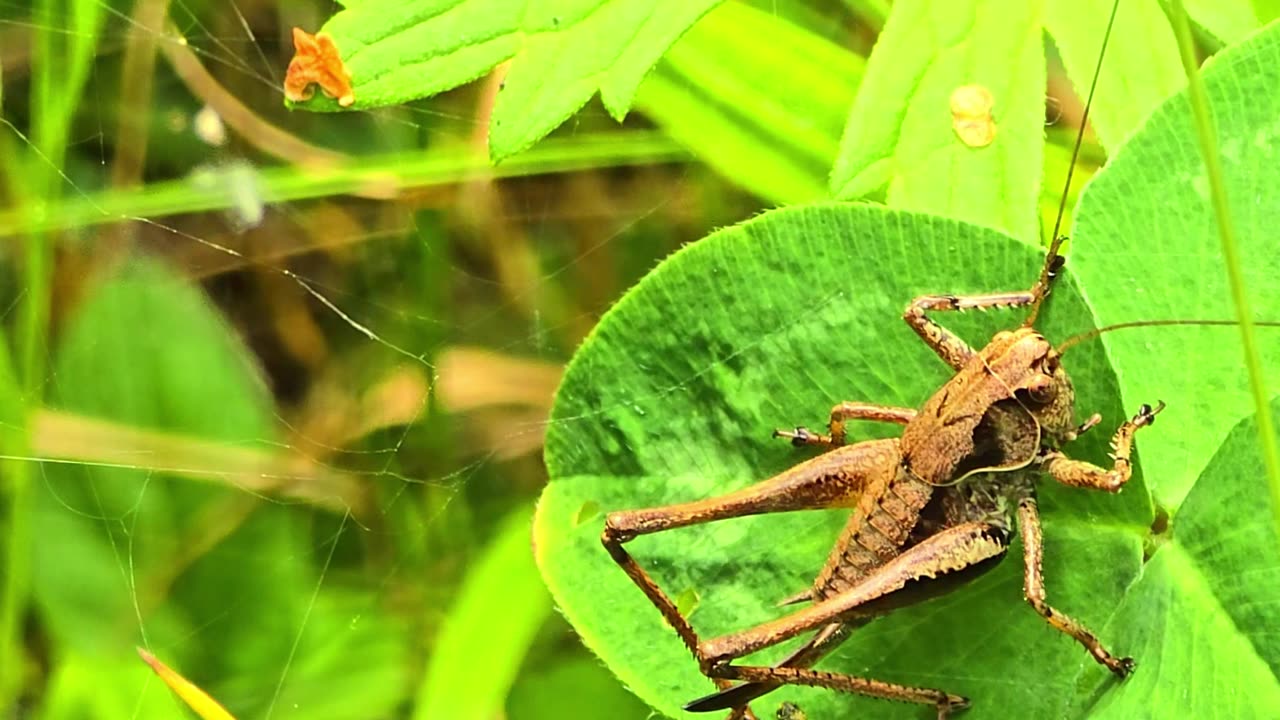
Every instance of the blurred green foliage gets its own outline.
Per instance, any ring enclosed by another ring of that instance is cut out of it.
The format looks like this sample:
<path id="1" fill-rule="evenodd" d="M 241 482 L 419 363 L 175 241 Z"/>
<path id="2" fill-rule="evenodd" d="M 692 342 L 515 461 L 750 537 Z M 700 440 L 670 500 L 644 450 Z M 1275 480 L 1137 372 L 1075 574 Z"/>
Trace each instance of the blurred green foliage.
<path id="1" fill-rule="evenodd" d="M 504 35 L 502 3 L 472 3 L 442 27 L 420 22 L 461 3 L 347 2 L 343 50 L 412 30 L 357 62 L 355 113 L 291 113 L 280 101 L 291 27 L 325 28 L 333 3 L 28 0 L 0 6 L 0 239 L 0 329 L 0 715 L 52 720 L 175 717 L 187 713 L 133 653 L 141 645 L 211 693 L 238 718 L 645 718 L 651 714 L 589 650 L 556 611 L 534 568 L 528 517 L 547 476 L 540 456 L 544 433 L 573 444 L 575 418 L 548 419 L 561 369 L 610 306 L 674 249 L 780 203 L 816 200 L 830 193 L 829 172 L 863 150 L 850 130 L 871 119 L 892 135 L 921 106 L 855 98 L 879 32 L 894 32 L 885 2 L 668 2 L 643 33 L 626 33 L 647 4 L 624 0 L 564 2 Z M 1056 201 L 1079 104 L 1064 89 L 1088 76 L 1095 38 L 1098 19 L 1046 0 L 1044 19 L 1024 22 L 1030 56 L 1047 27 L 1072 78 L 1047 62 L 1063 125 L 1038 142 L 1044 70 L 1016 85 L 1023 145 L 1038 158 L 1003 152 L 996 169 L 971 167 L 948 178 L 989 197 L 994 175 L 1018 177 L 1018 226 L 1027 236 Z M 1173 88 L 1147 82 L 1151 97 L 1101 100 L 1099 129 L 1109 150 Z M 882 170 L 952 137 L 946 112 L 866 156 Z M 1162 36 L 1128 33 L 1139 44 L 1106 70 L 1118 86 L 1162 75 Z M 1257 26 L 1244 2 L 1203 7 L 1195 17 L 1224 43 Z M 895 35 L 900 50 L 928 71 L 954 60 Z M 519 48 L 506 35 L 537 34 L 506 72 L 490 68 Z M 865 192 L 895 202 L 892 171 Z M 999 228 L 1005 202 L 973 220 Z M 932 196 L 922 209 L 945 214 L 953 197 Z M 1131 23 L 1145 23 L 1156 4 L 1139 2 Z M 1102 150 L 1090 145 L 1082 169 L 1095 167 Z M 881 90 L 898 88 L 900 78 L 878 73 Z M 880 401 L 908 389 L 884 384 Z M 585 528 L 599 519 L 577 507 Z"/>

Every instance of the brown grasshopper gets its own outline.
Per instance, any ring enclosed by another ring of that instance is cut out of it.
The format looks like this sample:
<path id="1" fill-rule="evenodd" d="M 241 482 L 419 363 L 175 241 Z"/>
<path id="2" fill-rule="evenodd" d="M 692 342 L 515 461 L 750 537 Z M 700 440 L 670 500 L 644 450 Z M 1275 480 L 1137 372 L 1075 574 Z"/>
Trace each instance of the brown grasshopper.
<path id="1" fill-rule="evenodd" d="M 1163 408 L 1145 405 L 1113 434 L 1114 466 L 1104 468 L 1067 457 L 1060 448 L 1099 421 L 1097 414 L 1079 426 L 1074 422 L 1074 389 L 1055 348 L 1030 326 L 999 333 L 978 351 L 928 317 L 925 312 L 1037 305 L 1046 293 L 1056 260 L 1048 261 L 1044 281 L 1027 291 L 974 296 L 930 295 L 912 301 L 903 316 L 911 327 L 957 373 L 917 410 L 851 402 L 834 406 L 826 436 L 802 428 L 774 433 L 800 444 L 835 448 L 767 480 L 729 494 L 683 504 L 608 514 L 602 540 L 608 552 L 662 613 L 721 691 L 687 704 L 687 711 L 733 710 L 730 718 L 743 717 L 749 701 L 785 684 L 800 684 L 936 706 L 939 718 L 968 705 L 968 699 L 943 691 L 807 669 L 858 627 L 879 614 L 943 593 L 993 567 L 1005 554 L 1015 521 L 1024 541 L 1025 598 L 1053 627 L 1076 638 L 1098 661 L 1122 678 L 1134 668 L 1133 659 L 1112 655 L 1087 628 L 1047 604 L 1041 572 L 1041 530 L 1034 489 L 1035 476 L 1044 472 L 1065 485 L 1116 492 L 1130 479 L 1133 436 Z M 788 602 L 811 602 L 810 607 L 747 630 L 706 640 L 700 638 L 668 597 L 622 546 L 639 535 L 752 514 L 821 508 L 850 508 L 851 516 L 810 590 Z M 813 639 L 774 667 L 734 665 L 738 658 L 816 629 Z M 855 419 L 904 424 L 902 437 L 845 445 L 845 422 Z"/>
<path id="2" fill-rule="evenodd" d="M 660 611 L 720 690 L 684 706 L 689 711 L 730 710 L 729 720 L 752 716 L 747 703 L 785 684 L 799 684 L 935 706 L 940 719 L 968 705 L 969 699 L 940 690 L 809 669 L 859 626 L 884 613 L 944 593 L 993 567 L 1006 554 L 1015 524 L 1023 539 L 1024 598 L 1050 625 L 1076 639 L 1098 661 L 1122 679 L 1134 669 L 1134 660 L 1110 653 L 1090 630 L 1047 603 L 1041 571 L 1042 539 L 1035 489 L 1036 476 L 1045 473 L 1064 485 L 1118 492 L 1130 478 L 1132 443 L 1138 429 L 1151 425 L 1164 404 L 1144 405 L 1112 435 L 1114 465 L 1108 469 L 1068 457 L 1061 448 L 1101 420 L 1096 413 L 1082 424 L 1074 422 L 1074 390 L 1057 350 L 1031 326 L 1063 261 L 1058 252 L 1062 239 L 1057 228 L 1039 279 L 1029 290 L 972 296 L 926 295 L 911 301 L 903 316 L 908 325 L 957 373 L 918 409 L 845 401 L 832 408 L 826 435 L 799 428 L 774 433 L 800 446 L 819 445 L 832 450 L 763 481 L 726 495 L 670 506 L 609 513 L 601 540 L 611 556 Z M 622 546 L 637 536 L 746 515 L 819 508 L 848 508 L 851 516 L 810 589 L 785 603 L 809 602 L 810 606 L 748 630 L 702 640 L 673 602 Z M 1020 328 L 997 333 L 985 347 L 977 350 L 927 316 L 931 312 L 1030 307 L 1032 313 Z M 845 423 L 853 419 L 903 424 L 902 437 L 846 444 Z M 774 666 L 738 665 L 734 660 L 809 632 L 815 634 L 803 645 Z"/>

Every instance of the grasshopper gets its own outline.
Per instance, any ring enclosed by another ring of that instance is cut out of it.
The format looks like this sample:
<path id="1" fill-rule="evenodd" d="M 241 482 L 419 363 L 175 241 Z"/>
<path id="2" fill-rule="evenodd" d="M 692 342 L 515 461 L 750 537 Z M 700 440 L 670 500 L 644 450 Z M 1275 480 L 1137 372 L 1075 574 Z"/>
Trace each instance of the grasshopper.
<path id="1" fill-rule="evenodd" d="M 612 557 L 672 625 L 708 677 L 717 681 L 721 691 L 687 704 L 688 711 L 731 710 L 730 718 L 745 717 L 747 702 L 785 684 L 800 684 L 936 706 L 939 719 L 967 706 L 969 699 L 940 690 L 808 669 L 858 626 L 883 613 L 946 592 L 991 568 L 1006 554 L 1015 524 L 1024 544 L 1025 599 L 1050 625 L 1074 638 L 1097 660 L 1122 679 L 1135 667 L 1132 658 L 1115 656 L 1085 627 L 1047 603 L 1041 571 L 1042 541 L 1035 491 L 1035 476 L 1043 473 L 1068 486 L 1118 492 L 1130 478 L 1132 443 L 1137 430 L 1151 425 L 1164 404 L 1144 405 L 1113 433 L 1114 465 L 1108 469 L 1068 457 L 1061 448 L 1101 420 L 1096 414 L 1080 425 L 1074 421 L 1074 390 L 1056 349 L 1029 325 L 999 333 L 983 348 L 975 349 L 931 319 L 926 312 L 1037 305 L 1049 289 L 1046 281 L 1026 291 L 973 296 L 930 295 L 914 299 L 903 314 L 908 325 L 957 373 L 918 409 L 843 401 L 832 409 L 827 435 L 801 428 L 774 433 L 799 445 L 820 445 L 833 449 L 762 482 L 722 496 L 664 507 L 609 513 L 601 540 Z M 666 594 L 622 547 L 636 536 L 707 522 L 762 513 L 835 507 L 852 509 L 849 520 L 810 590 L 786 602 L 811 602 L 807 608 L 741 632 L 702 640 Z M 815 630 L 809 642 L 774 667 L 735 665 L 733 660 Z M 855 419 L 903 424 L 902 437 L 846 444 L 845 422 Z M 1053 259 L 1044 273 L 1051 280 Z"/>
<path id="2" fill-rule="evenodd" d="M 1164 404 L 1144 405 L 1112 434 L 1112 467 L 1102 467 L 1069 457 L 1062 448 L 1101 421 L 1096 413 L 1081 424 L 1075 421 L 1074 390 L 1059 351 L 1033 328 L 1035 317 L 1064 261 L 1058 253 L 1062 240 L 1057 227 L 1039 278 L 1028 290 L 967 296 L 927 295 L 912 300 L 902 316 L 910 328 L 956 373 L 918 409 L 846 401 L 833 406 L 825 435 L 800 427 L 774 433 L 798 446 L 820 446 L 830 450 L 762 482 L 721 496 L 668 506 L 609 513 L 601 539 L 609 554 L 667 620 L 719 691 L 686 704 L 688 711 L 729 711 L 730 720 L 752 717 L 749 702 L 783 685 L 798 684 L 934 706 L 940 719 L 968 706 L 969 699 L 940 689 L 910 686 L 810 668 L 858 627 L 887 612 L 944 593 L 994 567 L 1006 554 L 1015 529 L 1023 541 L 1024 598 L 1048 624 L 1078 641 L 1094 659 L 1122 679 L 1136 667 L 1132 658 L 1112 654 L 1090 629 L 1048 604 L 1041 569 L 1043 549 L 1035 482 L 1041 474 L 1069 486 L 1118 493 L 1129 480 L 1134 436 L 1152 423 Z M 848 508 L 851 515 L 810 589 L 783 604 L 809 603 L 808 607 L 749 629 L 709 639 L 701 639 L 673 601 L 623 547 L 635 537 L 703 523 L 756 514 L 822 508 Z M 984 348 L 975 349 L 930 317 L 931 313 L 995 308 L 1031 308 L 1027 320 L 1016 329 L 997 333 Z M 847 444 L 845 425 L 850 419 L 902 424 L 901 437 Z M 736 664 L 740 658 L 812 631 L 808 641 L 774 666 Z"/>

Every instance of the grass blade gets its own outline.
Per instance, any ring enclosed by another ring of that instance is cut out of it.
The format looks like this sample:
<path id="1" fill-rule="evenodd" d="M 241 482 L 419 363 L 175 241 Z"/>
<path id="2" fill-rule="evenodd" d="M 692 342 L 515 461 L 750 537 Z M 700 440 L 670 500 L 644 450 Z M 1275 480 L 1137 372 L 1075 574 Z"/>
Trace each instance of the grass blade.
<path id="1" fill-rule="evenodd" d="M 1244 279 L 1239 251 L 1227 197 L 1223 170 L 1217 145 L 1216 133 L 1197 61 L 1189 22 L 1182 0 L 1173 0 L 1171 15 L 1182 61 L 1188 77 L 1190 102 L 1208 175 L 1211 200 L 1215 211 L 1229 284 L 1239 326 L 1251 391 L 1256 405 L 1258 429 L 1266 470 L 1276 528 L 1280 533 L 1280 460 L 1255 331 Z"/>

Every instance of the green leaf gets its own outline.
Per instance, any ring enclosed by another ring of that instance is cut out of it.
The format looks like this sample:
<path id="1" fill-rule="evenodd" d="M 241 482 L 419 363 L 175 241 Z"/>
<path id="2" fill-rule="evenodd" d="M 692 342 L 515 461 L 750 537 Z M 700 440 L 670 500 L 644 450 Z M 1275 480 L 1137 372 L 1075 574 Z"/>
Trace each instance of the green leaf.
<path id="1" fill-rule="evenodd" d="M 476 79 L 503 61 L 514 59 L 494 108 L 490 130 L 490 153 L 497 161 L 527 148 L 563 122 L 598 91 L 609 113 L 620 120 L 627 113 L 638 85 L 660 56 L 686 29 L 720 0 L 526 0 L 517 4 L 507 0 L 366 0 L 336 14 L 321 28 L 333 37 L 353 80 L 356 110 L 402 103 L 436 94 Z M 336 101 L 318 96 L 304 106 L 316 110 L 337 110 Z"/>
<path id="2" fill-rule="evenodd" d="M 859 56 L 777 16 L 738 2 L 725 2 L 697 23 L 672 47 L 637 91 L 637 107 L 698 157 L 731 180 L 776 204 L 818 199 L 827 195 L 827 176 L 834 161 L 845 116 L 863 72 L 864 61 Z"/>
<path id="3" fill-rule="evenodd" d="M 1253 6 L 1249 0 L 1186 0 L 1185 4 L 1187 11 L 1194 21 L 1224 43 L 1232 43 L 1241 41 L 1248 35 L 1261 27 Z"/>
<path id="4" fill-rule="evenodd" d="M 203 294 L 163 265 L 141 260 L 94 286 L 69 323 L 57 350 L 55 391 L 60 407 L 137 426 L 233 441 L 266 440 L 273 435 L 274 424 L 270 395 L 247 350 Z"/>
<path id="5" fill-rule="evenodd" d="M 1256 421 L 1252 418 L 1238 424 L 1229 434 L 1172 521 L 1172 539 L 1160 546 L 1113 620 L 1107 633 L 1147 660 L 1124 686 L 1099 696 L 1093 717 L 1105 718 L 1163 717 L 1228 718 L 1271 718 L 1280 706 L 1280 571 L 1280 551 L 1266 493 L 1258 490 L 1259 479 L 1265 476 Z M 1280 417 L 1280 401 L 1271 406 L 1273 417 Z"/>
<path id="6" fill-rule="evenodd" d="M 1122 0 L 1098 78 L 1090 118 L 1105 148 L 1116 148 L 1132 134 L 1157 105 L 1185 86 L 1186 80 L 1171 27 L 1158 0 Z M 1114 5 L 1114 0 L 1049 0 L 1046 5 L 1045 24 L 1081 97 L 1086 97 L 1094 78 L 1105 30 Z"/>
<path id="7" fill-rule="evenodd" d="M 624 689 L 603 665 L 580 650 L 584 657 L 560 653 L 560 659 L 548 667 L 542 666 L 522 674 L 512 690 L 506 706 L 506 717 L 512 720 L 543 720 L 565 717 L 567 706 L 572 707 L 573 720 L 654 720 L 649 708 Z M 566 698 L 572 698 L 571 704 L 566 702 Z"/>
<path id="8" fill-rule="evenodd" d="M 273 716 L 347 720 L 388 714 L 403 699 L 405 631 L 379 614 L 371 596 L 318 585 L 312 566 L 317 549 L 311 534 L 312 520 L 295 509 L 224 486 L 190 482 L 150 471 L 144 454 L 134 467 L 46 465 L 33 518 L 34 536 L 58 540 L 34 544 L 34 567 L 60 570 L 35 573 L 34 594 L 56 658 L 86 657 L 106 668 L 122 657 L 156 688 L 167 694 L 133 653 L 134 645 L 147 644 L 241 717 L 260 717 L 275 703 Z M 188 434 L 233 445 L 269 443 L 276 432 L 270 396 L 241 342 L 200 291 L 161 265 L 139 261 L 94 284 L 67 321 L 55 358 L 53 394 L 59 407 L 134 426 Z"/>
<path id="9" fill-rule="evenodd" d="M 532 559 L 529 531 L 531 512 L 516 511 L 500 526 L 493 541 L 471 569 L 435 643 L 431 662 L 420 690 L 414 717 L 423 719 L 446 717 L 461 720 L 485 720 L 501 715 L 509 689 L 536 633 L 551 613 L 551 599 L 546 593 Z"/>
<path id="10" fill-rule="evenodd" d="M 712 236 L 672 256 L 618 303 L 584 344 L 566 372 L 546 441 L 551 480 L 534 521 L 540 565 L 557 601 L 585 640 L 640 697 L 668 715 L 711 688 L 672 632 L 597 544 L 602 512 L 708 497 L 771 475 L 797 461 L 794 450 L 767 437 L 771 428 L 821 424 L 830 405 L 841 398 L 916 406 L 948 373 L 896 318 L 907 300 L 923 292 L 961 293 L 1026 287 L 1039 268 L 1039 254 L 1004 235 L 944 219 L 867 207 L 817 205 L 774 212 Z M 1019 562 L 1009 561 L 965 590 L 875 621 L 820 666 L 893 681 L 942 687 L 975 698 L 967 717 L 1005 716 L 1011 706 L 1033 717 L 1068 717 L 1092 707 L 1105 716 L 1212 716 L 1209 703 L 1234 711 L 1225 694 L 1259 683 L 1256 708 L 1273 708 L 1276 646 L 1272 603 L 1275 561 L 1265 505 L 1240 522 L 1242 539 L 1232 540 L 1231 510 L 1266 495 L 1260 471 L 1235 466 L 1208 474 L 1174 519 L 1174 541 L 1150 530 L 1154 513 L 1137 478 L 1119 498 L 1044 484 L 1048 600 L 1101 633 L 1104 644 L 1141 662 L 1131 688 L 1119 688 L 1080 648 L 1022 607 Z M 1068 282 L 1058 288 L 1040 325 L 1047 337 L 1060 340 L 1102 321 L 1231 317 L 1199 155 L 1183 98 L 1164 105 L 1089 187 L 1079 209 Z M 1168 401 L 1159 424 L 1142 435 L 1139 469 L 1174 512 L 1229 430 L 1250 407 L 1234 328 L 1159 328 L 1120 331 L 1071 347 L 1064 361 L 1077 385 L 1079 413 L 1100 412 L 1111 429 L 1142 402 Z M 841 513 L 811 512 L 741 519 L 638 538 L 629 547 L 663 587 L 692 609 L 691 620 L 704 636 L 739 630 L 783 613 L 772 604 L 811 583 L 842 523 Z M 1252 255 L 1248 281 L 1261 319 L 1280 319 L 1280 262 L 1267 231 L 1277 225 L 1276 117 L 1280 117 L 1280 31 L 1277 25 L 1218 57 L 1205 73 L 1218 121 L 1234 215 Z M 884 703 L 789 688 L 754 704 L 765 718 L 784 699 L 798 699 L 811 716 L 883 715 Z M 948 317 L 975 344 L 1017 321 L 1000 315 Z M 1100 428 L 1073 443 L 1072 454 L 1103 463 L 1108 432 Z M 1234 472 L 1240 491 L 1227 499 L 1209 494 L 1218 472 Z M 1280 360 L 1280 334 L 1264 329 L 1269 366 Z M 855 438 L 896 431 L 867 426 Z M 1243 452 L 1229 443 L 1219 458 Z"/>
<path id="11" fill-rule="evenodd" d="M 56 352 L 54 402 L 63 408 L 139 427 L 175 431 L 232 442 L 256 442 L 269 439 L 273 433 L 271 409 L 266 389 L 248 359 L 248 354 L 204 297 L 196 290 L 159 265 L 140 262 L 96 284 L 70 318 Z M 120 574 L 120 548 L 133 547 L 132 559 L 140 578 L 152 571 L 164 573 L 179 551 L 173 547 L 202 508 L 226 491 L 203 485 L 150 483 L 146 457 L 138 458 L 138 468 L 49 465 L 34 522 L 36 537 L 59 537 L 59 543 L 36 543 L 36 566 L 76 568 L 75 572 L 36 574 L 35 592 L 58 641 L 84 649 L 137 645 L 132 589 Z"/>
<path id="12" fill-rule="evenodd" d="M 60 654 L 58 662 L 47 682 L 39 712 L 32 716 L 41 720 L 83 720 L 87 718 L 135 718 L 139 720 L 168 720 L 191 717 L 190 713 L 167 687 L 157 681 L 154 672 L 139 660 L 133 646 L 124 645 L 113 650 L 109 655 L 70 653 Z"/>
<path id="13" fill-rule="evenodd" d="M 867 74 L 850 114 L 831 179 L 833 195 L 847 200 L 884 193 L 888 205 L 953 217 L 999 229 L 1030 242 L 1038 237 L 1037 203 L 1043 151 L 1043 101 L 1045 70 L 1038 2 L 1003 3 L 990 0 L 938 3 L 925 0 L 897 2 L 867 66 Z M 959 87 L 977 84 L 986 88 L 993 98 L 994 142 L 984 147 L 969 147 L 955 134 L 951 110 L 951 94 Z"/>
<path id="14" fill-rule="evenodd" d="M 1280 3 L 1275 0 L 1252 0 L 1251 4 L 1255 15 L 1262 24 L 1266 24 L 1277 18 L 1280 18 Z"/>
<path id="15" fill-rule="evenodd" d="M 1181 94 L 1161 107 L 1084 192 L 1078 210 L 1070 269 L 1086 288 L 1100 324 L 1156 319 L 1230 319 L 1234 317 L 1204 168 L 1187 102 Z M 1124 330 L 1105 335 L 1102 340 L 1116 365 L 1127 405 L 1177 397 L 1166 412 L 1170 425 L 1195 431 L 1153 433 L 1143 440 L 1150 482 L 1160 503 L 1176 508 L 1234 423 L 1254 409 L 1243 372 L 1238 328 L 1185 327 Z M 1280 221 L 1280 148 L 1280 123 L 1280 26 L 1274 26 L 1211 60 L 1203 75 L 1216 120 L 1229 198 L 1243 257 L 1251 305 L 1258 319 L 1280 319 L 1280 263 L 1275 252 L 1275 228 Z M 1280 363 L 1280 330 L 1260 327 L 1261 351 L 1274 388 Z"/>
<path id="16" fill-rule="evenodd" d="M 804 455 L 768 434 L 776 427 L 820 426 L 834 401 L 849 399 L 916 406 L 948 377 L 947 369 L 898 318 L 909 299 L 924 292 L 972 292 L 1025 286 L 1041 262 L 1036 250 L 992 231 L 944 219 L 865 206 L 820 205 L 776 211 L 685 248 L 648 276 L 608 314 L 568 368 L 549 426 L 546 456 L 553 480 L 543 496 L 535 524 L 539 563 L 558 603 L 585 640 L 636 693 L 664 714 L 684 718 L 678 707 L 712 689 L 672 632 L 600 547 L 601 512 L 712 496 L 777 473 Z M 1028 708 L 1028 716 L 1048 716 L 1072 702 L 1075 672 L 1090 659 L 1076 645 L 1056 635 L 1022 603 L 1019 549 L 1012 558 L 968 591 L 888 617 L 861 631 L 822 667 L 847 669 L 892 681 L 936 685 L 980 699 L 971 717 L 1003 715 L 1009 707 Z M 706 636 L 746 627 L 779 614 L 773 603 L 811 584 L 844 520 L 841 512 L 807 512 L 735 520 L 641 538 L 628 547 L 671 593 L 697 602 L 692 621 Z M 1137 575 L 1151 510 L 1139 480 L 1118 497 L 1046 486 L 1047 574 L 1052 601 L 1097 627 L 1105 623 L 1125 588 Z M 1117 386 L 1097 345 L 1075 349 L 1070 362 L 1082 414 L 1096 410 L 1118 420 Z M 820 691 L 789 688 L 755 704 L 766 718 L 780 700 L 797 699 L 812 718 L 884 713 L 883 703 Z M 1071 285 L 1062 286 L 1045 321 L 1046 333 L 1059 337 L 1090 326 L 1089 313 Z M 1012 313 L 944 318 L 976 343 L 1019 320 Z M 1109 431 L 1082 436 L 1072 454 L 1103 462 Z M 855 430 L 856 438 L 897 432 L 895 427 L 869 426 Z M 1066 549 L 1089 546 L 1087 555 Z M 981 664 L 970 656 L 981 647 Z"/>
<path id="17" fill-rule="evenodd" d="M 237 718 L 270 717 L 291 720 L 362 720 L 372 717 L 394 717 L 407 700 L 410 677 L 409 626 L 382 607 L 377 592 L 346 590 L 327 580 L 317 593 L 315 577 L 274 589 L 268 584 L 277 578 L 264 566 L 248 580 L 237 579 L 236 600 L 247 606 L 255 596 L 285 596 L 285 604 L 256 606 L 254 615 L 241 611 L 226 622 L 227 642 L 217 644 L 219 663 L 229 664 L 225 680 L 208 689 L 238 708 Z M 307 552 L 297 542 L 289 547 L 270 550 L 270 561 L 279 567 L 282 551 Z M 269 519 L 278 526 L 287 522 L 283 513 Z M 246 552 L 245 545 L 236 543 L 237 551 Z M 217 632 L 206 625 L 199 632 Z M 216 585 L 201 584 L 205 592 Z"/>

